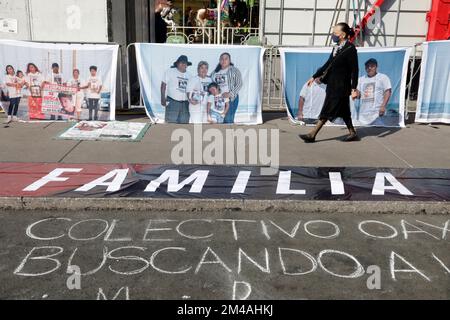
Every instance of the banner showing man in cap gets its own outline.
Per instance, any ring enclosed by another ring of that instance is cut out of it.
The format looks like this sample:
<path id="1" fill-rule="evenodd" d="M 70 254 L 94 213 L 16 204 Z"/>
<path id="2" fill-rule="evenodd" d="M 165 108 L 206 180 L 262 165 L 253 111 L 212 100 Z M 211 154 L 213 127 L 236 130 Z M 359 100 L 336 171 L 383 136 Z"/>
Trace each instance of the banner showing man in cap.
<path id="1" fill-rule="evenodd" d="M 389 102 L 392 92 L 391 82 L 388 76 L 378 72 L 378 63 L 376 59 L 372 58 L 365 62 L 365 69 L 367 74 L 359 78 L 357 91 L 358 95 L 358 99 L 360 99 L 359 116 L 359 121 L 360 121 L 366 124 L 375 125 L 384 125 L 384 124 L 381 118 L 386 114 L 386 108 Z"/>
<path id="2" fill-rule="evenodd" d="M 185 55 L 181 55 L 174 63 L 169 70 L 166 71 L 161 86 L 161 105 L 166 108 L 165 113 L 165 123 L 180 123 L 185 124 L 189 123 L 190 116 L 189 109 L 189 103 L 186 90 L 188 81 L 192 76 L 187 71 L 187 67 L 192 65 L 192 64 Z"/>

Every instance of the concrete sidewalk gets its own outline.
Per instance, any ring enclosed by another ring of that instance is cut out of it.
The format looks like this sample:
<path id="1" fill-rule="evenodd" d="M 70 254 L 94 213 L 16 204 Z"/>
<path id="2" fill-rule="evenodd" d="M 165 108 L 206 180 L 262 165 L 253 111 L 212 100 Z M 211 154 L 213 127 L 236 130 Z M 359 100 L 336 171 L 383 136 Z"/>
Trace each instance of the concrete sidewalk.
<path id="1" fill-rule="evenodd" d="M 326 127 L 320 133 L 315 144 L 304 144 L 297 135 L 308 132 L 310 128 L 290 124 L 285 113 L 265 113 L 265 121 L 263 125 L 253 127 L 245 126 L 230 126 L 234 128 L 280 129 L 280 165 L 311 166 L 352 167 L 433 168 L 450 168 L 450 125 L 433 125 L 411 124 L 404 129 L 394 128 L 360 128 L 358 131 L 362 141 L 346 143 L 339 140 L 348 133 L 344 127 Z M 0 124 L 0 162 L 42 162 L 65 163 L 116 163 L 171 164 L 171 152 L 176 143 L 171 141 L 171 133 L 178 128 L 185 128 L 193 132 L 193 127 L 188 125 L 152 125 L 141 142 L 114 142 L 58 140 L 56 136 L 74 124 L 53 122 L 54 123 L 13 123 L 8 125 Z M 119 121 L 149 122 L 145 116 L 118 116 Z M 214 127 L 224 132 L 229 126 L 205 126 L 204 129 Z M 0 121 L 4 122 L 4 115 L 0 115 Z"/>
<path id="2" fill-rule="evenodd" d="M 289 123 L 285 113 L 267 113 L 263 125 L 251 127 L 247 126 L 206 126 L 202 129 L 216 128 L 223 132 L 229 128 L 279 129 L 280 166 L 325 167 L 376 167 L 399 168 L 450 168 L 450 125 L 430 125 L 410 124 L 405 129 L 393 128 L 360 128 L 358 131 L 362 141 L 348 143 L 339 140 L 348 133 L 345 127 L 326 127 L 321 131 L 315 144 L 305 144 L 297 135 L 309 132 L 309 127 L 296 126 Z M 153 125 L 140 142 L 73 141 L 56 139 L 59 134 L 74 124 L 72 123 L 55 122 L 51 123 L 14 123 L 0 126 L 0 162 L 90 163 L 171 164 L 171 152 L 176 143 L 171 141 L 172 132 L 176 129 L 183 128 L 193 132 L 193 126 L 185 125 Z M 206 210 L 221 212 L 225 210 L 263 212 L 369 213 L 450 214 L 450 202 L 370 201 L 366 202 L 338 201 L 295 201 L 195 199 L 169 201 L 162 199 L 134 199 L 114 198 L 100 199 L 72 198 L 68 199 L 56 198 L 19 198 L 0 198 L 0 209 L 29 210 L 101 210 L 118 209 L 122 210 L 195 211 L 202 212 Z M 120 121 L 149 122 L 146 117 L 139 115 L 118 116 Z M 241 165 L 256 165 L 253 163 L 235 163 Z"/>

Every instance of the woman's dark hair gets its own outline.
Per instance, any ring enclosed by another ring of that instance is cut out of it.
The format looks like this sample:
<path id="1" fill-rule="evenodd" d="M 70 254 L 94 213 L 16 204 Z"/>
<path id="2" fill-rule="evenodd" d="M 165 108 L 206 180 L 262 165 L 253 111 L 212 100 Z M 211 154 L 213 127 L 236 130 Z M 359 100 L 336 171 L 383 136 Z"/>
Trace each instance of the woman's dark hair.
<path id="1" fill-rule="evenodd" d="M 36 70 L 36 72 L 40 72 L 40 71 L 37 66 L 33 63 L 28 63 L 27 66 L 26 72 L 27 74 L 30 73 L 30 67 L 33 66 L 34 66 L 34 67 Z"/>
<path id="2" fill-rule="evenodd" d="M 222 53 L 220 56 L 220 58 L 225 55 L 229 57 L 230 63 L 231 66 L 235 66 L 234 65 L 231 61 L 231 55 L 229 53 L 225 52 L 226 53 Z M 215 73 L 219 72 L 222 68 L 220 62 L 219 63 L 215 69 L 214 71 Z"/>
<path id="3" fill-rule="evenodd" d="M 350 27 L 347 23 L 343 22 L 341 22 L 336 25 L 336 26 L 340 26 L 342 31 L 346 34 L 346 38 L 352 38 L 355 34 L 355 33 L 354 29 Z"/>
<path id="4" fill-rule="evenodd" d="M 10 68 L 14 69 L 13 70 L 15 74 L 15 70 L 13 66 L 11 65 L 7 65 L 5 69 L 7 76 L 8 74 L 8 69 Z"/>

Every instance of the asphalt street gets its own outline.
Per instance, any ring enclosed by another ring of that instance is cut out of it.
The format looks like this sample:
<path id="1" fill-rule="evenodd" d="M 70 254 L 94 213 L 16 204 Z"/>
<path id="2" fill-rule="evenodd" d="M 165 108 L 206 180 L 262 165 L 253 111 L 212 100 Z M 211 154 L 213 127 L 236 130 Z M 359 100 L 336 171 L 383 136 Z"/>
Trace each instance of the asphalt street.
<path id="1" fill-rule="evenodd" d="M 230 211 L 193 213 L 180 212 L 78 211 L 2 211 L 0 217 L 0 299 L 174 299 L 178 300 L 229 299 L 376 299 L 450 299 L 449 215 L 349 214 L 287 213 L 277 212 L 251 213 Z"/>

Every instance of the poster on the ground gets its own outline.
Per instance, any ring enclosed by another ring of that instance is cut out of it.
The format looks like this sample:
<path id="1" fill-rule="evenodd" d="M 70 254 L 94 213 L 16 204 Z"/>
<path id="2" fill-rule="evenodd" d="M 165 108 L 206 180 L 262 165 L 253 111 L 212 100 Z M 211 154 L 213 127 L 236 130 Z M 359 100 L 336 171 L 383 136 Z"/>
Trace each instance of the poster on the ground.
<path id="1" fill-rule="evenodd" d="M 140 141 L 143 137 L 150 126 L 148 123 L 126 122 L 112 121 L 108 122 L 98 121 L 82 121 L 77 123 L 63 133 L 59 135 L 59 139 L 76 140 L 95 140 L 118 141 Z"/>
<path id="2" fill-rule="evenodd" d="M 404 127 L 405 96 L 407 75 L 410 52 L 410 48 L 357 48 L 358 52 L 359 70 L 358 88 L 359 98 L 353 101 L 349 96 L 352 119 L 355 126 Z M 309 87 L 305 84 L 312 76 L 328 59 L 332 49 L 328 48 L 280 48 L 281 53 L 284 91 L 289 119 L 295 123 L 312 124 L 316 122 L 320 114 L 326 95 L 326 83 L 315 83 Z M 337 119 L 334 124 L 343 124 L 342 119 Z"/>
<path id="3" fill-rule="evenodd" d="M 262 82 L 263 48 L 256 46 L 179 45 L 171 44 L 136 44 L 136 53 L 141 92 L 148 116 L 156 123 L 160 123 L 249 124 L 262 124 Z"/>
<path id="4" fill-rule="evenodd" d="M 106 121 L 115 119 L 115 100 L 118 45 L 62 44 L 29 42 L 10 40 L 0 40 L 0 67 L 2 74 L 0 78 L 1 100 L 2 108 L 12 119 L 26 121 L 61 120 L 91 120 Z"/>
<path id="5" fill-rule="evenodd" d="M 423 43 L 423 52 L 421 70 L 420 82 L 418 94 L 416 117 L 416 122 L 427 123 L 439 122 L 444 123 L 450 123 L 450 41 L 434 41 Z"/>

